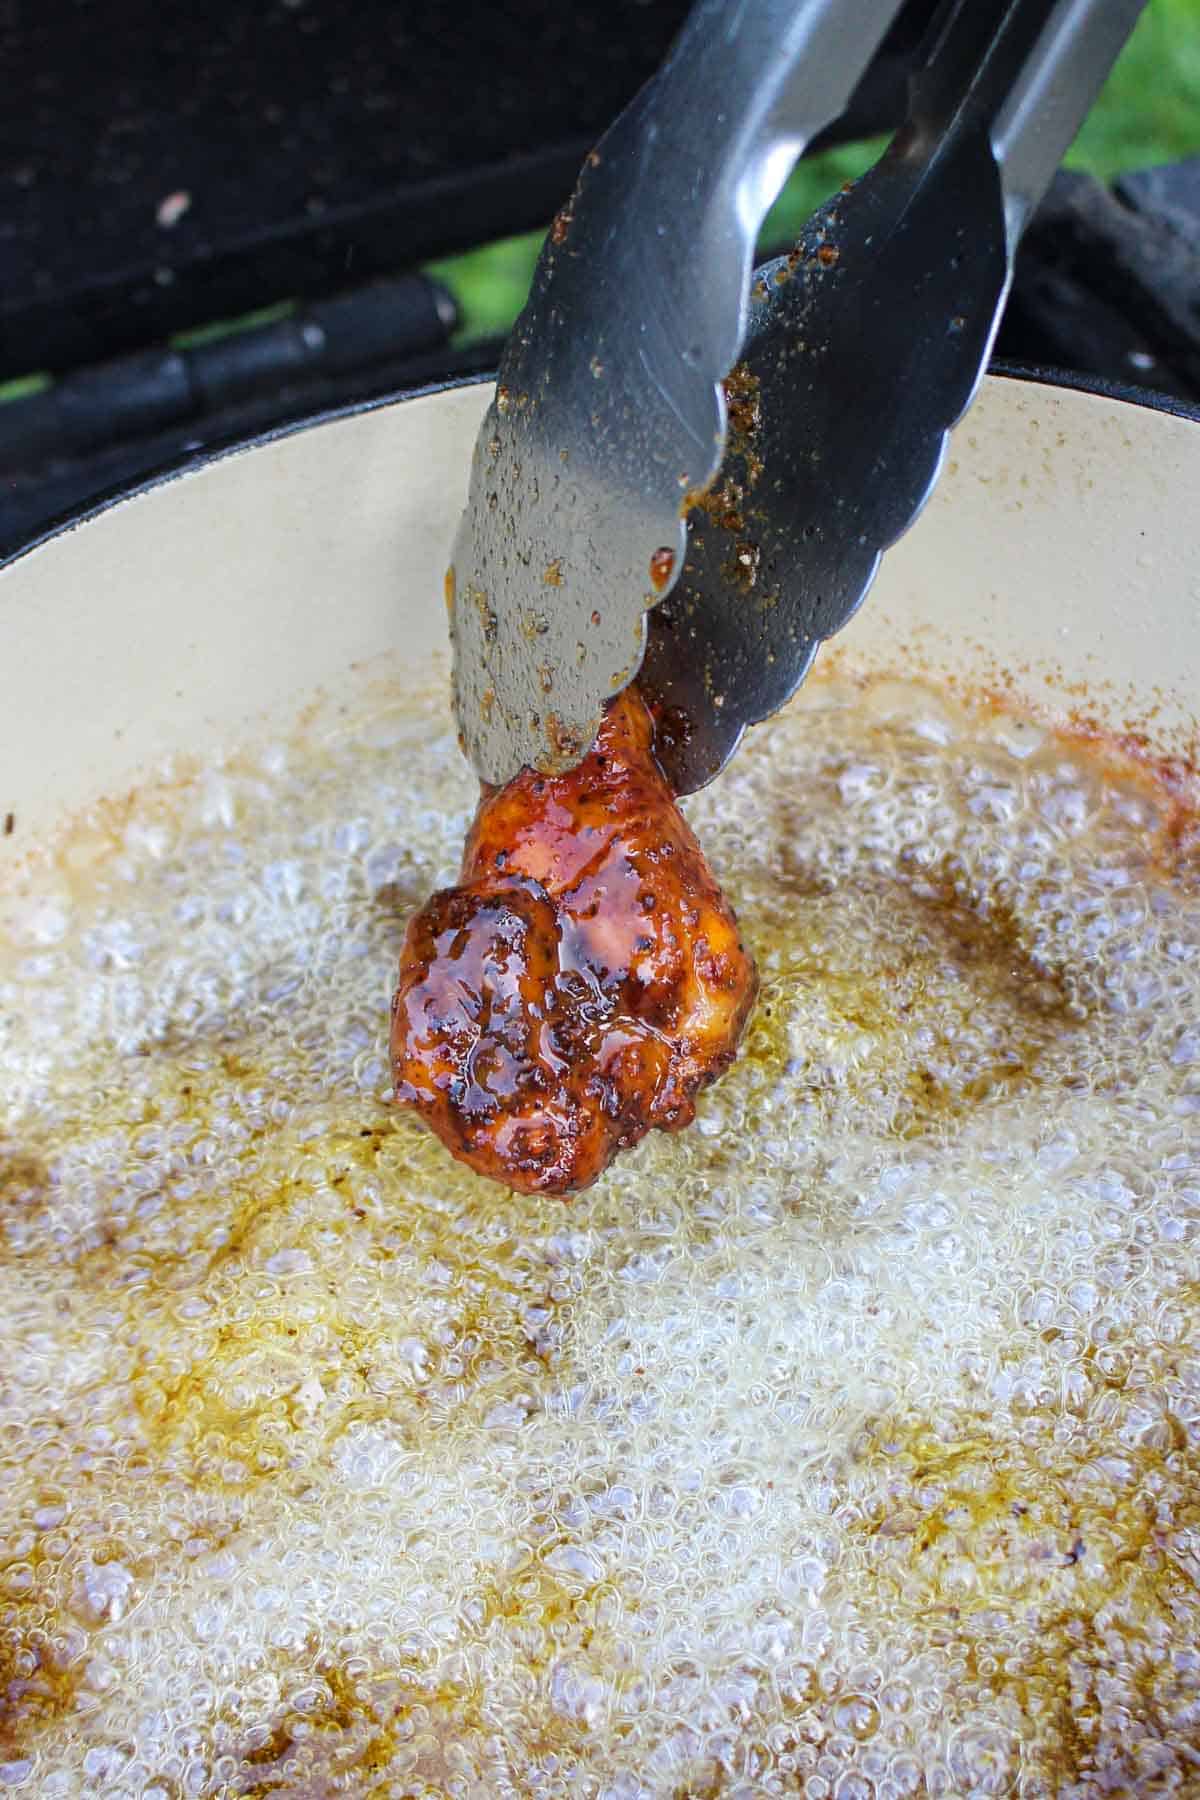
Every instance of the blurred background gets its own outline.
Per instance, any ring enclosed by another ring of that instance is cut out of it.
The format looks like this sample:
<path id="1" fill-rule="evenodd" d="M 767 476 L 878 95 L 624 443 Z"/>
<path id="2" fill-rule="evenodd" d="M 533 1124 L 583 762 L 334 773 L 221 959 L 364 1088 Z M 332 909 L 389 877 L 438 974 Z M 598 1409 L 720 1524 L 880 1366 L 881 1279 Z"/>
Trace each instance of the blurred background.
<path id="1" fill-rule="evenodd" d="M 1172 163 L 1200 154 L 1200 0 L 1151 0 L 1067 159 L 1067 166 L 1107 182 L 1123 172 Z M 507 331 L 525 299 L 543 235 L 537 230 L 431 266 L 453 291 L 461 306 L 460 331 L 463 341 Z M 774 247 L 796 235 L 802 223 L 822 200 L 870 166 L 888 141 L 886 134 L 834 147 L 802 160 L 763 229 L 764 244 Z"/>
<path id="2" fill-rule="evenodd" d="M 489 371 L 525 296 L 545 227 L 569 192 L 585 152 L 660 62 L 688 9 L 686 0 L 374 0 L 216 0 L 204 9 L 173 0 L 2 0 L 0 52 L 6 99 L 0 114 L 0 560 L 107 495 L 217 449 L 341 406 L 373 402 L 427 383 Z M 997 355 L 1090 379 L 1136 383 L 1170 402 L 1200 405 L 1200 0 L 1152 0 L 1023 244 Z M 873 161 L 904 114 L 906 85 L 937 0 L 907 0 L 845 114 L 797 169 L 763 231 L 763 254 L 785 249 L 814 206 Z"/>

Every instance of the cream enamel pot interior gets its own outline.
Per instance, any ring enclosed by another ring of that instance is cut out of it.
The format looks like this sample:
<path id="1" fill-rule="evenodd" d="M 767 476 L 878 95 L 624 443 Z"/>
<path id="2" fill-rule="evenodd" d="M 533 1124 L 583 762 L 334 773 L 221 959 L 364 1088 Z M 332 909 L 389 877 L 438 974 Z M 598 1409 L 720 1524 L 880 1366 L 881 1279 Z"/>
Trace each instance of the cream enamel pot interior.
<path id="1" fill-rule="evenodd" d="M 318 695 L 336 701 L 394 666 L 412 667 L 444 653 L 443 572 L 464 496 L 469 455 L 489 389 L 473 384 L 331 420 L 216 459 L 200 469 L 144 490 L 51 539 L 0 571 L 0 815 L 14 815 L 0 858 L 22 853 L 59 817 L 100 796 L 120 794 L 169 753 L 203 751 L 288 719 Z M 946 473 L 920 522 L 885 559 L 877 584 L 835 651 L 866 667 L 951 673 L 970 684 L 1007 688 L 1061 718 L 1081 708 L 1112 729 L 1146 723 L 1157 752 L 1185 751 L 1196 728 L 1200 633 L 1200 427 L 1188 419 L 1094 394 L 993 377 L 953 440 Z"/>
<path id="2" fill-rule="evenodd" d="M 1089 393 L 992 379 L 958 435 L 937 496 L 832 654 L 834 679 L 753 741 L 688 809 L 757 957 L 764 985 L 742 1052 L 682 1133 L 653 1133 L 569 1206 L 475 1178 L 390 1098 L 386 1008 L 408 912 L 453 869 L 475 792 L 445 715 L 442 577 L 486 389 L 442 391 L 295 431 L 141 492 L 42 544 L 0 573 L 0 1788 L 59 1800 L 350 1796 L 659 1800 L 805 1793 L 812 1800 L 1195 1794 L 1200 1758 L 1200 899 L 1188 823 L 1164 782 L 1009 715 L 894 676 L 946 677 L 1139 738 L 1189 783 L 1200 654 L 1200 423 Z M 44 868 L 19 866 L 88 802 L 145 784 L 129 808 L 101 808 Z M 881 679 L 838 681 L 838 662 Z"/>

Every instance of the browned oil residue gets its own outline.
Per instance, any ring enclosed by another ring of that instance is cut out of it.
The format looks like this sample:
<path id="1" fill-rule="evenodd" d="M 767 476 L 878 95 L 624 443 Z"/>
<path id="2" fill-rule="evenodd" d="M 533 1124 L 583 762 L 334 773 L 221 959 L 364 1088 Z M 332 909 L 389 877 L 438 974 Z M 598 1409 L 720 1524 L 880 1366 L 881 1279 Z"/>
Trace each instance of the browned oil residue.
<path id="1" fill-rule="evenodd" d="M 425 1392 L 444 1380 L 443 1367 L 453 1358 L 467 1384 L 486 1386 L 484 1366 L 541 1366 L 523 1321 L 526 1308 L 537 1304 L 550 1319 L 558 1309 L 544 1278 L 517 1289 L 486 1256 L 475 1251 L 432 1210 L 414 1223 L 407 1250 L 454 1272 L 448 1287 L 445 1340 L 431 1350 L 423 1380 L 404 1396 L 378 1381 L 382 1347 L 390 1345 L 386 1321 L 366 1327 L 331 1285 L 317 1318 L 304 1323 L 283 1312 L 273 1316 L 223 1317 L 177 1366 L 147 1360 L 131 1375 L 130 1391 L 145 1447 L 167 1463 L 184 1467 L 211 1492 L 241 1494 L 262 1483 L 281 1491 L 306 1481 L 305 1464 L 322 1449 L 322 1434 L 305 1415 L 298 1390 L 306 1377 L 315 1377 L 337 1394 L 342 1420 L 391 1422 L 408 1415 L 419 1430 Z M 411 1161 L 412 1147 L 429 1142 L 417 1121 L 373 1110 L 348 1118 L 343 1131 L 324 1140 L 330 1160 L 329 1186 L 346 1201 L 343 1222 L 323 1218 L 314 1228 L 298 1224 L 294 1213 L 301 1195 L 286 1179 L 267 1189 L 259 1177 L 237 1197 L 222 1244 L 210 1255 L 208 1276 L 250 1267 L 282 1216 L 289 1218 L 289 1234 L 298 1245 L 327 1243 L 330 1237 L 372 1230 L 353 1198 L 356 1180 L 382 1176 L 391 1160 Z M 390 1253 L 376 1246 L 371 1259 L 386 1259 Z"/>
<path id="2" fill-rule="evenodd" d="M 737 437 L 748 441 L 755 436 L 761 424 L 761 382 L 744 364 L 737 364 L 726 378 L 724 384 L 730 428 Z"/>
<path id="3" fill-rule="evenodd" d="M 272 1800 L 279 1795 L 311 1796 L 342 1793 L 359 1797 L 390 1794 L 398 1757 L 408 1778 L 436 1788 L 462 1780 L 464 1758 L 477 1762 L 485 1773 L 488 1741 L 496 1732 L 482 1688 L 465 1682 L 427 1680 L 414 1668 L 353 1673 L 312 1645 L 308 1667 L 293 1663 L 285 1671 L 291 1685 L 305 1679 L 313 1697 L 301 1712 L 282 1706 L 271 1721 L 244 1734 L 236 1752 L 240 1767 L 232 1791 L 242 1800 Z M 576 1642 L 583 1634 L 571 1623 L 588 1609 L 587 1597 L 544 1598 L 545 1582 L 529 1574 L 516 1580 L 521 1594 L 481 1596 L 477 1607 L 484 1631 L 515 1628 L 545 1641 L 545 1657 L 531 1656 L 527 1665 L 535 1670 L 554 1659 L 562 1636 Z M 570 1756 L 585 1728 L 539 1705 L 527 1719 L 523 1746 L 530 1759 Z"/>
<path id="4" fill-rule="evenodd" d="M 1168 796 L 1171 804 L 1155 850 L 1154 863 L 1168 879 L 1178 876 L 1188 864 L 1196 864 L 1200 850 L 1200 753 L 1175 752 L 1166 756 L 1156 749 L 1148 730 L 1132 723 L 1116 731 L 1080 708 L 1072 712 L 1067 730 L 1062 734 L 1066 740 L 1082 743 L 1113 765 L 1140 776 L 1148 788 Z"/>
<path id="5" fill-rule="evenodd" d="M 745 519 L 743 510 L 745 491 L 742 485 L 731 477 L 703 494 L 690 496 L 691 506 L 701 508 L 717 526 L 730 533 L 739 533 L 745 530 Z"/>
<path id="6" fill-rule="evenodd" d="M 734 546 L 733 553 L 723 566 L 723 571 L 730 584 L 747 595 L 757 584 L 761 555 L 760 546 L 748 539 L 739 539 Z"/>
<path id="7" fill-rule="evenodd" d="M 759 379 L 742 364 L 735 364 L 725 378 L 725 406 L 729 415 L 729 444 L 723 467 L 723 481 L 706 491 L 688 490 L 680 509 L 685 518 L 695 508 L 701 508 L 722 531 L 745 532 L 745 501 L 747 493 L 764 469 L 754 447 L 754 441 L 764 420 Z M 739 473 L 731 473 L 738 465 Z"/>
<path id="8" fill-rule="evenodd" d="M 573 218 L 572 205 L 564 206 L 556 215 L 550 231 L 551 240 L 555 246 L 561 245 L 566 241 Z"/>
<path id="9" fill-rule="evenodd" d="M 38 1156 L 0 1144 L 0 1219 L 6 1213 L 22 1213 L 36 1205 L 48 1189 L 50 1178 L 46 1164 Z"/>
<path id="10" fill-rule="evenodd" d="M 487 594 L 482 590 L 473 586 L 468 588 L 468 594 L 476 609 L 479 619 L 484 642 L 489 645 L 495 642 L 498 630 L 498 621 Z"/>
<path id="11" fill-rule="evenodd" d="M 994 1718 L 1005 1702 L 1022 1721 L 1023 1769 L 1058 1792 L 1104 1777 L 1104 1791 L 1143 1792 L 1141 1757 L 1149 1744 L 1179 1744 L 1181 1721 L 1172 1719 L 1172 1667 L 1157 1646 L 1194 1643 L 1200 1623 L 1200 1590 L 1188 1554 L 1175 1548 L 1200 1526 L 1200 1469 L 1182 1424 L 1165 1415 L 1156 1443 L 1119 1443 L 1123 1468 L 1114 1483 L 1066 1450 L 1059 1473 L 1043 1443 L 996 1437 L 985 1413 L 969 1431 L 947 1439 L 930 1422 L 908 1416 L 875 1420 L 868 1429 L 860 1467 L 878 1494 L 859 1530 L 870 1546 L 869 1577 L 885 1610 L 901 1604 L 927 1646 L 952 1670 L 959 1703 Z M 1107 1390 L 1121 1392 L 1128 1377 L 1107 1373 L 1132 1361 L 1134 1348 L 1087 1345 L 1082 1356 L 1091 1393 L 1076 1405 L 1080 1415 Z M 1093 1747 L 1106 1708 L 1123 1707 L 1131 1729 L 1124 1767 L 1099 1769 Z M 1183 1343 L 1156 1351 L 1155 1377 L 1174 1384 L 1197 1350 L 1195 1290 L 1174 1297 L 1193 1325 Z M 1025 1627 L 1002 1634 L 1009 1648 L 998 1652 L 992 1618 L 998 1614 Z M 1169 1531 L 1157 1522 L 1165 1505 L 1173 1521 Z M 1116 1667 L 1124 1691 L 1118 1699 L 1111 1691 Z M 1012 1353 L 1014 1364 L 1030 1348 L 1016 1341 Z"/>
<path id="12" fill-rule="evenodd" d="M 667 586 L 671 578 L 675 562 L 675 554 L 670 548 L 660 547 L 651 554 L 649 566 L 649 572 L 651 584 L 655 591 L 661 593 Z"/>
<path id="13" fill-rule="evenodd" d="M 389 1770 L 402 1749 L 418 1758 L 423 1779 L 440 1784 L 455 1777 L 452 1749 L 465 1741 L 478 1741 L 483 1733 L 477 1696 L 471 1689 L 446 1683 L 427 1688 L 411 1675 L 352 1675 L 325 1656 L 315 1659 L 315 1704 L 282 1716 L 248 1734 L 238 1750 L 239 1772 L 232 1790 L 242 1800 L 272 1800 L 275 1796 L 343 1793 L 361 1796 L 390 1793 Z"/>
<path id="14" fill-rule="evenodd" d="M 792 953 L 779 994 L 812 996 L 814 1061 L 810 1068 L 796 1049 L 796 1026 L 767 988 L 749 1030 L 742 1055 L 775 1069 L 791 1063 L 800 1094 L 831 1112 L 845 1102 L 846 1089 L 826 1085 L 817 1049 L 829 1028 L 858 1036 L 865 1047 L 853 1075 L 853 1089 L 879 1120 L 878 1107 L 891 1107 L 885 1128 L 903 1141 L 940 1136 L 969 1120 L 983 1102 L 1036 1085 L 1052 1070 L 1061 1081 L 1072 1037 L 1088 1014 L 1075 971 L 1047 966 L 1032 950 L 1024 927 L 1000 901 L 973 904 L 949 866 L 916 890 L 896 881 L 859 889 L 864 901 L 875 891 L 893 928 L 891 938 L 848 965 L 830 956 L 820 926 L 829 895 L 795 870 L 780 887 L 780 903 L 787 906 Z M 975 1019 L 987 1019 L 988 1031 L 972 1044 L 967 1029 Z M 769 925 L 761 942 L 750 947 L 764 958 L 769 948 Z M 957 985 L 945 982 L 948 965 L 961 974 Z"/>
<path id="15" fill-rule="evenodd" d="M 0 1604 L 0 1761 L 14 1760 L 29 1753 L 39 1736 L 76 1708 L 85 1670 L 81 1657 L 64 1663 L 53 1644 L 57 1622 L 42 1601 L 31 1596 L 19 1601 L 8 1599 Z"/>
<path id="16" fill-rule="evenodd" d="M 546 716 L 545 727 L 546 739 L 554 756 L 568 763 L 579 755 L 584 747 L 581 735 L 577 729 L 569 725 L 554 711 Z"/>
<path id="17" fill-rule="evenodd" d="M 760 382 L 743 364 L 737 364 L 723 383 L 728 415 L 729 438 L 721 481 L 706 492 L 687 492 L 682 507 L 683 514 L 700 507 L 719 528 L 735 536 L 743 537 L 747 529 L 747 496 L 761 475 L 762 463 L 755 446 L 762 422 Z"/>

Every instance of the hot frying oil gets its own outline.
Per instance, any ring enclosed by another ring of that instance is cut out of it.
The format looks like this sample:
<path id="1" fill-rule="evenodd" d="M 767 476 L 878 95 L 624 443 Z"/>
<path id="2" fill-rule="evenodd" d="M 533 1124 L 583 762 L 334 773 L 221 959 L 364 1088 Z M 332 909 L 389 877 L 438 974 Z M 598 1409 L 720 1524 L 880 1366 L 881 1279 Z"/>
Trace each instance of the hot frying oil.
<path id="1" fill-rule="evenodd" d="M 512 1196 L 464 1171 L 387 1094 L 388 1003 L 407 913 L 454 874 L 474 791 L 439 702 L 411 696 L 332 739 L 312 732 L 228 759 L 81 827 L 0 901 L 0 1789 L 43 1796 L 694 1796 L 1200 1792 L 1200 892 L 1177 797 L 1120 759 L 920 685 L 829 676 L 764 729 L 687 809 L 759 961 L 763 992 L 741 1056 L 684 1134 L 655 1134 L 574 1202 Z"/>

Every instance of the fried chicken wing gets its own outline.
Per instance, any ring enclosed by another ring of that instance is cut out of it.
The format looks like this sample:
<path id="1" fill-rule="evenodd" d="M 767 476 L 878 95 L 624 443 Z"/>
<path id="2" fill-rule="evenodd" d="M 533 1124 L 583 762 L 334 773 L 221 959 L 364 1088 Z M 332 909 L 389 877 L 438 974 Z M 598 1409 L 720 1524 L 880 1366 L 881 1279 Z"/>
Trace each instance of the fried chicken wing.
<path id="1" fill-rule="evenodd" d="M 397 1100 L 416 1108 L 454 1155 L 480 1172 L 521 1191 L 567 1193 L 589 1186 L 615 1155 L 654 1128 L 677 1129 L 693 1120 L 696 1094 L 731 1063 L 756 994 L 757 976 L 735 921 L 653 755 L 653 722 L 637 691 L 629 688 L 609 705 L 593 750 L 574 771 L 552 778 L 527 770 L 500 790 L 485 790 L 466 842 L 459 887 L 436 893 L 409 924 L 392 1015 L 391 1052 Z"/>

